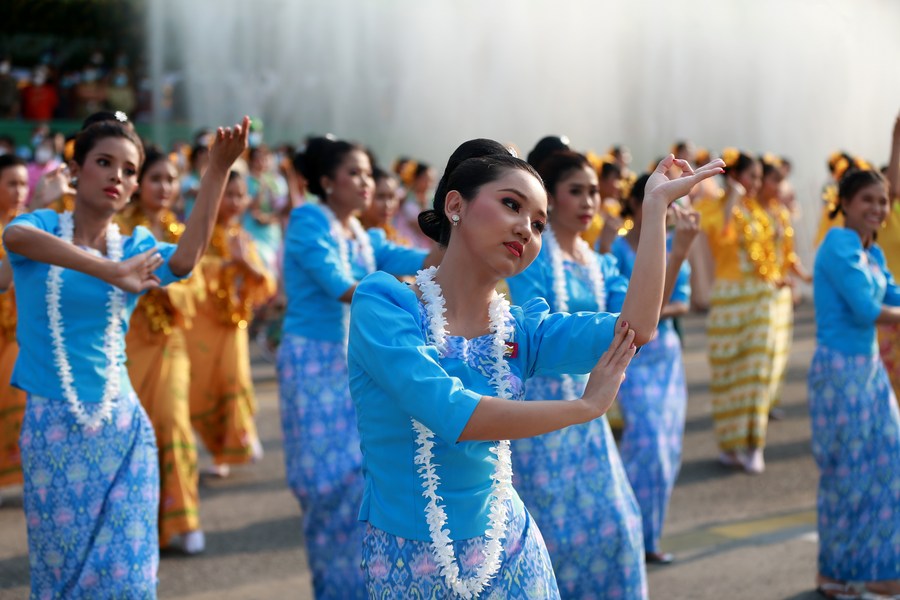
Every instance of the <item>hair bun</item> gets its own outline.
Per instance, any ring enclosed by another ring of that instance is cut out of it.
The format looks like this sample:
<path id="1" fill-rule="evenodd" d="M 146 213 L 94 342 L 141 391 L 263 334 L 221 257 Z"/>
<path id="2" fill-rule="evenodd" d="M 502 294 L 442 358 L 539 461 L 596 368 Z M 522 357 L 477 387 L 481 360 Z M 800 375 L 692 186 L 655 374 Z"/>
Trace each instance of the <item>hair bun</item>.
<path id="1" fill-rule="evenodd" d="M 434 209 L 428 209 L 419 213 L 417 220 L 421 231 L 428 237 L 436 242 L 441 243 L 442 222 L 441 215 Z"/>

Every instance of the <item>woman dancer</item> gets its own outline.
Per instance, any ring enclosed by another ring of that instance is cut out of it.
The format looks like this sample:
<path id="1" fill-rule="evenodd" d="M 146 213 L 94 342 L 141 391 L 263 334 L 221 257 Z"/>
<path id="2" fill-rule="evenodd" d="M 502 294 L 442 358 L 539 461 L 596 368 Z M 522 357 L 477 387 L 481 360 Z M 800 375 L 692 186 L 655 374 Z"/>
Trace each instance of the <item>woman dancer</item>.
<path id="1" fill-rule="evenodd" d="M 893 126 L 890 156 L 886 171 L 889 197 L 891 201 L 885 224 L 878 234 L 878 244 L 883 250 L 888 268 L 893 273 L 900 273 L 900 115 L 898 115 Z M 900 395 L 900 334 L 900 325 L 896 324 L 881 323 L 878 327 L 878 336 L 881 356 L 896 395 Z"/>
<path id="2" fill-rule="evenodd" d="M 397 275 L 410 275 L 423 266 L 427 253 L 387 242 L 382 235 L 368 235 L 355 215 L 371 200 L 373 184 L 370 160 L 363 147 L 347 142 L 319 138 L 308 143 L 306 151 L 295 159 L 295 165 L 322 203 L 308 203 L 293 210 L 286 235 L 284 282 L 287 306 L 278 361 L 280 403 L 288 484 L 300 503 L 303 513 L 303 524 L 316 598 L 365 598 L 365 589 L 360 568 L 363 528 L 356 519 L 362 495 L 361 458 L 354 412 L 347 381 L 346 344 L 350 303 L 359 280 L 378 269 Z"/>
<path id="3" fill-rule="evenodd" d="M 820 473 L 817 507 L 819 543 L 817 584 L 824 595 L 836 598 L 860 598 L 849 582 L 865 582 L 868 591 L 895 597 L 900 593 L 900 547 L 896 542 L 900 532 L 900 418 L 895 397 L 877 349 L 875 323 L 900 323 L 900 289 L 886 268 L 883 254 L 873 240 L 886 217 L 890 205 L 884 179 L 875 171 L 849 171 L 840 181 L 838 210 L 843 216 L 844 227 L 837 227 L 828 232 L 817 254 L 814 271 L 814 294 L 818 342 L 808 378 L 813 451 Z"/>
<path id="4" fill-rule="evenodd" d="M 363 553 L 370 597 L 424 597 L 549 598 L 560 597 L 541 536 L 512 487 L 509 443 L 492 441 L 533 436 L 597 418 L 609 407 L 637 344 L 647 342 L 655 328 L 663 291 L 665 206 L 700 180 L 719 171 L 719 164 L 670 182 L 664 173 L 674 159 L 668 156 L 650 181 L 645 209 L 645 236 L 637 259 L 644 276 L 627 294 L 620 317 L 605 313 L 551 314 L 544 300 L 534 300 L 523 308 L 512 307 L 493 291 L 500 279 L 522 272 L 539 253 L 548 200 L 539 176 L 526 162 L 511 157 L 502 145 L 485 139 L 464 143 L 451 157 L 436 194 L 435 209 L 422 215 L 421 227 L 447 249 L 440 268 L 420 271 L 415 289 L 378 273 L 357 287 L 351 324 L 350 377 L 364 458 L 365 490 L 360 518 L 368 522 Z M 524 380 L 530 376 L 589 371 L 597 364 L 582 397 L 569 402 L 521 402 Z"/>
<path id="5" fill-rule="evenodd" d="M 670 497 L 680 469 L 682 443 L 687 400 L 687 392 L 680 340 L 671 319 L 688 311 L 690 297 L 690 269 L 685 261 L 693 241 L 699 231 L 699 220 L 696 213 L 679 214 L 674 233 L 669 239 L 670 247 L 667 277 L 677 274 L 673 291 L 662 308 L 657 333 L 630 365 L 628 377 L 621 386 L 618 403 L 623 415 L 624 426 L 619 451 L 627 474 L 641 511 L 646 563 L 666 564 L 674 560 L 672 555 L 661 551 L 659 544 Z M 642 207 L 648 174 L 637 179 L 627 200 L 625 215 L 632 218 L 635 227 L 613 243 L 612 252 L 618 261 L 620 272 L 629 279 L 633 276 L 636 253 L 641 236 L 643 213 Z"/>
<path id="6" fill-rule="evenodd" d="M 22 469 L 19 448 L 19 437 L 26 406 L 26 397 L 24 392 L 11 386 L 10 382 L 19 349 L 16 339 L 16 326 L 17 316 L 15 294 L 10 285 L 12 281 L 4 281 L 0 295 L 0 504 L 4 488 L 22 484 Z M 14 155 L 9 154 L 0 156 L 0 233 L 18 215 L 23 212 L 28 194 L 28 179 L 25 161 Z M 8 263 L 5 249 L 0 246 L 0 262 Z M 7 269 L 6 280 L 12 274 Z"/>
<path id="7" fill-rule="evenodd" d="M 48 209 L 17 217 L 4 231 L 3 238 L 12 264 L 18 300 L 20 352 L 12 382 L 29 393 L 21 439 L 26 520 L 28 531 L 32 597 L 156 597 L 158 554 L 157 524 L 159 481 L 156 445 L 150 423 L 134 394 L 124 364 L 124 328 L 141 291 L 185 277 L 201 257 L 209 240 L 228 168 L 246 146 L 247 118 L 233 129 L 219 129 L 194 213 L 177 245 L 159 243 L 141 226 L 129 237 L 122 236 L 112 219 L 134 193 L 143 153 L 140 140 L 125 123 L 99 122 L 81 132 L 76 142 L 73 170 L 78 179 L 74 212 L 58 214 Z"/>
<path id="8" fill-rule="evenodd" d="M 765 468 L 763 449 L 765 444 L 772 387 L 774 336 L 773 312 L 777 256 L 771 218 L 755 199 L 761 183 L 762 168 L 758 160 L 745 153 L 730 149 L 723 152 L 727 175 L 727 191 L 720 197 L 703 199 L 697 203 L 703 229 L 707 236 L 715 263 L 715 280 L 707 322 L 713 415 L 720 452 L 718 459 L 724 466 L 741 468 L 752 475 L 762 473 Z"/>
<path id="9" fill-rule="evenodd" d="M 162 548 L 171 546 L 191 555 L 202 552 L 205 546 L 205 538 L 200 526 L 196 443 L 191 425 L 189 404 L 190 366 L 185 333 L 195 312 L 195 298 L 202 288 L 197 289 L 197 274 L 184 281 L 148 291 L 140 299 L 130 321 L 126 341 L 129 377 L 154 429 L 159 453 L 160 481 L 159 543 Z M 139 225 L 148 229 L 157 241 L 173 244 L 178 242 L 185 228 L 171 209 L 178 194 L 178 171 L 166 154 L 150 148 L 139 171 L 137 197 L 115 218 L 124 235 L 131 235 Z"/>
<path id="10" fill-rule="evenodd" d="M 561 594 L 572 598 L 618 596 L 625 598 L 645 597 L 647 588 L 639 509 L 623 467 L 605 414 L 596 420 L 532 438 L 512 442 L 514 486 L 541 530 L 553 564 Z M 543 161 L 539 171 L 548 192 L 549 227 L 543 232 L 541 250 L 528 268 L 507 280 L 513 304 L 523 305 L 535 298 L 544 298 L 553 312 L 621 312 L 627 289 L 627 279 L 621 276 L 613 254 L 597 255 L 579 235 L 590 226 L 600 202 L 597 172 L 583 155 L 569 151 L 555 153 Z M 530 378 L 525 385 L 526 400 L 574 400 L 580 396 L 588 379 L 584 375 L 548 374 Z"/>
<path id="11" fill-rule="evenodd" d="M 251 200 L 244 179 L 235 171 L 231 171 L 208 249 L 198 268 L 206 288 L 204 297 L 198 305 L 187 347 L 190 359 L 190 401 L 191 422 L 213 459 L 214 466 L 206 470 L 206 474 L 219 477 L 228 477 L 231 465 L 260 460 L 263 452 L 254 420 L 256 405 L 251 373 L 248 330 L 254 310 L 272 298 L 276 290 L 276 280 L 264 264 L 251 237 L 241 226 L 241 220 Z"/>

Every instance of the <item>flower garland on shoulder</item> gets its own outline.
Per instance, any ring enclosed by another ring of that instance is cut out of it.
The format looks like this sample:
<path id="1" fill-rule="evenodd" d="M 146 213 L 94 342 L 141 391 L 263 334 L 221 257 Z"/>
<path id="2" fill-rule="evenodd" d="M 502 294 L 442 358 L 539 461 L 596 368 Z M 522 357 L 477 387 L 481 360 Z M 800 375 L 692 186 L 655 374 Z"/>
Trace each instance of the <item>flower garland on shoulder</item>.
<path id="1" fill-rule="evenodd" d="M 543 242 L 546 246 L 551 263 L 553 280 L 553 290 L 555 302 L 553 309 L 559 312 L 569 312 L 569 299 L 562 251 L 550 226 L 548 226 L 542 234 Z M 604 278 L 593 252 L 587 242 L 580 237 L 576 237 L 576 247 L 580 255 L 587 260 L 588 275 L 593 288 L 593 294 L 598 306 L 597 310 L 603 313 L 606 309 L 606 294 Z M 573 379 L 570 375 L 564 374 L 561 379 L 564 399 L 569 400 L 577 398 Z"/>
<path id="2" fill-rule="evenodd" d="M 477 598 L 484 590 L 493 576 L 499 571 L 509 517 L 508 500 L 512 498 L 512 472 L 510 446 L 508 439 L 500 441 L 490 450 L 494 457 L 488 527 L 485 533 L 486 542 L 482 550 L 484 559 L 477 567 L 475 575 L 469 578 L 462 578 L 454 552 L 452 539 L 446 526 L 447 516 L 438 491 L 440 480 L 433 461 L 434 433 L 426 426 L 415 419 L 411 419 L 417 445 L 415 460 L 423 489 L 423 495 L 428 501 L 425 511 L 431 539 L 432 552 L 442 575 L 450 588 L 459 596 L 466 599 Z M 510 399 L 512 394 L 509 382 L 510 368 L 505 359 L 506 343 L 514 331 L 510 322 L 509 303 L 502 294 L 495 294 L 489 306 L 489 320 L 492 339 L 493 368 L 490 382 L 499 397 Z M 434 344 L 442 355 L 446 350 L 447 322 L 444 316 L 446 310 L 441 288 L 434 280 L 437 266 L 417 272 L 416 283 L 421 292 L 428 319 L 428 342 Z"/>
<path id="3" fill-rule="evenodd" d="M 109 293 L 107 326 L 104 331 L 104 351 L 107 361 L 103 393 L 99 408 L 90 416 L 85 410 L 77 395 L 67 352 L 61 308 L 62 276 L 63 268 L 55 265 L 50 265 L 46 297 L 52 349 L 62 390 L 70 410 L 78 423 L 83 427 L 94 429 L 111 418 L 115 400 L 119 395 L 121 374 L 119 369 L 118 360 L 122 342 L 122 315 L 125 309 L 126 296 L 124 291 L 112 285 Z M 123 241 L 118 225 L 111 223 L 106 231 L 107 258 L 118 263 L 123 257 Z M 72 212 L 60 213 L 59 220 L 62 241 L 72 244 L 74 235 L 74 223 Z"/>

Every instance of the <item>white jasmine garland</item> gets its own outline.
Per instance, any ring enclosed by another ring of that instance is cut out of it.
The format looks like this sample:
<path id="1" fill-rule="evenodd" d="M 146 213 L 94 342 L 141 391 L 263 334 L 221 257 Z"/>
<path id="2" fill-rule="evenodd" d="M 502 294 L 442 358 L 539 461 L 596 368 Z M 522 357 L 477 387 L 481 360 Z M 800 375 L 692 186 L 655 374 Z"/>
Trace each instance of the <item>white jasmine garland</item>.
<path id="1" fill-rule="evenodd" d="M 423 495 L 428 501 L 425 511 L 431 539 L 432 552 L 442 575 L 450 588 L 461 598 L 477 598 L 500 568 L 503 545 L 509 519 L 508 500 L 512 498 L 512 472 L 510 446 L 508 439 L 500 441 L 489 450 L 495 455 L 492 482 L 488 527 L 485 533 L 486 542 L 482 550 L 484 559 L 470 578 L 461 578 L 449 531 L 446 527 L 447 516 L 438 493 L 439 478 L 433 461 L 434 433 L 419 421 L 412 419 L 412 425 L 416 438 L 417 448 L 415 460 L 422 483 Z M 490 382 L 499 397 L 510 399 L 512 395 L 510 384 L 510 368 L 505 359 L 506 343 L 513 333 L 508 302 L 502 294 L 495 294 L 489 306 L 489 319 L 492 341 L 493 366 Z M 446 310 L 441 288 L 434 280 L 437 266 L 418 271 L 416 283 L 421 292 L 428 319 L 430 341 L 442 353 L 446 350 L 447 324 L 444 314 Z"/>
<path id="2" fill-rule="evenodd" d="M 51 265 L 48 276 L 47 297 L 47 306 L 53 354 L 63 393 L 71 412 L 81 426 L 92 430 L 111 419 L 114 403 L 119 394 L 121 373 L 117 362 L 122 342 L 122 315 L 125 309 L 125 292 L 114 285 L 109 293 L 107 326 L 104 331 L 104 351 L 107 361 L 102 399 L 96 411 L 89 415 L 78 398 L 68 357 L 61 311 L 62 267 Z M 123 259 L 123 242 L 119 227 L 112 222 L 106 229 L 107 257 L 115 263 Z M 72 213 L 67 211 L 59 215 L 59 223 L 62 241 L 73 244 L 74 224 Z"/>
<path id="3" fill-rule="evenodd" d="M 542 235 L 543 242 L 547 249 L 551 263 L 553 280 L 552 284 L 555 301 L 554 310 L 560 312 L 569 312 L 568 303 L 569 299 L 566 282 L 566 276 L 563 261 L 563 254 L 556 239 L 551 227 L 547 226 Z M 580 255 L 587 258 L 587 265 L 588 275 L 593 288 L 593 294 L 598 306 L 598 312 L 604 312 L 606 308 L 606 294 L 604 278 L 592 249 L 580 236 L 576 236 L 576 249 Z M 577 397 L 571 375 L 564 374 L 562 377 L 563 399 L 571 400 Z"/>
<path id="4" fill-rule="evenodd" d="M 331 234 L 337 241 L 339 255 L 344 272 L 348 277 L 353 278 L 352 268 L 349 257 L 349 240 L 331 208 L 324 203 L 319 205 L 329 222 Z M 370 238 L 360 222 L 355 216 L 351 216 L 348 222 L 349 227 L 360 248 L 362 261 L 367 273 L 373 273 L 376 269 L 376 264 Z"/>

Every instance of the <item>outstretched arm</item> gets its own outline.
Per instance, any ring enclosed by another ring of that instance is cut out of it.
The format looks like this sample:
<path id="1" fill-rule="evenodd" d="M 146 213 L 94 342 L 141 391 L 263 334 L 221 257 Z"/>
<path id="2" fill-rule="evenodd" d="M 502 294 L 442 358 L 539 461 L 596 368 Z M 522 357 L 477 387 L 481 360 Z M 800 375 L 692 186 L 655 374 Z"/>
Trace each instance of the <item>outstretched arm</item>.
<path id="1" fill-rule="evenodd" d="M 175 276 L 183 276 L 189 273 L 199 261 L 205 252 L 210 240 L 229 172 L 233 163 L 247 147 L 250 118 L 245 116 L 242 123 L 231 128 L 218 128 L 214 144 L 210 150 L 209 165 L 202 177 L 196 203 L 175 251 L 169 260 L 169 268 Z"/>
<path id="2" fill-rule="evenodd" d="M 635 332 L 635 343 L 640 346 L 650 341 L 657 326 L 664 296 L 666 260 L 665 221 L 667 208 L 674 200 L 687 195 L 696 184 L 703 180 L 723 172 L 724 161 L 715 160 L 693 172 L 689 163 L 668 155 L 658 166 L 647 182 L 643 207 L 642 228 L 633 270 L 641 276 L 632 278 L 623 304 L 620 319 L 628 323 Z M 673 179 L 669 178 L 668 172 L 673 163 L 682 170 L 682 175 Z"/>
<path id="3" fill-rule="evenodd" d="M 625 323 L 621 323 L 609 348 L 601 357 L 592 371 L 582 398 L 571 401 L 533 401 L 525 402 L 485 396 L 477 404 L 460 436 L 458 441 L 485 441 L 501 439 L 518 439 L 536 436 L 595 419 L 603 415 L 609 408 L 618 393 L 626 368 L 635 354 L 634 333 Z"/>

